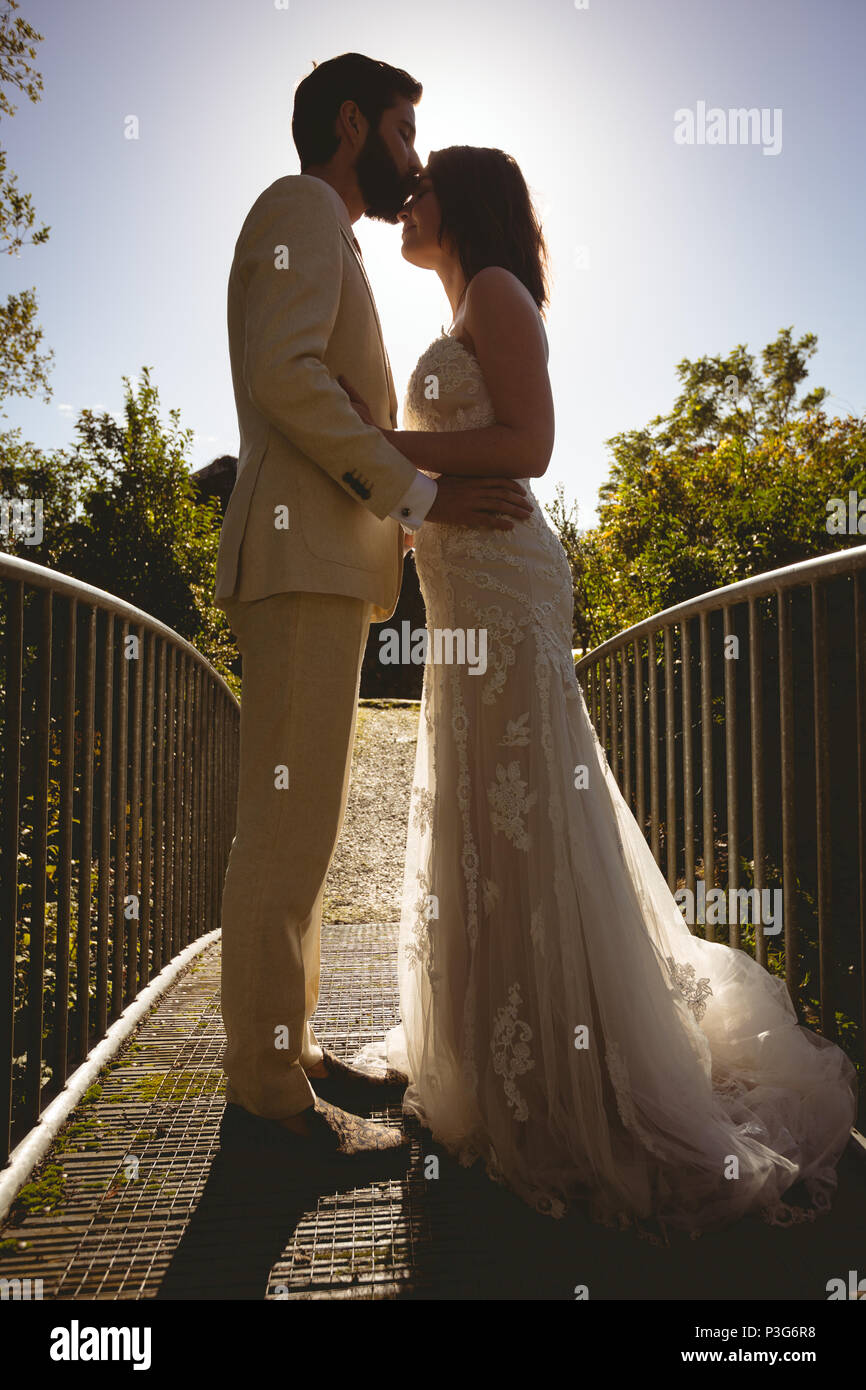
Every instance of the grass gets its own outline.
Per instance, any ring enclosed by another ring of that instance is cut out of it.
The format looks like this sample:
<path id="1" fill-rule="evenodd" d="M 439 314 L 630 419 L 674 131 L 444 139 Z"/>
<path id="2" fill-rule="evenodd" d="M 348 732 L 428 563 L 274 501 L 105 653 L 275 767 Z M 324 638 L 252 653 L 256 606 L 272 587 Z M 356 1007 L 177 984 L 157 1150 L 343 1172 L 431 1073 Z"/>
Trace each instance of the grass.
<path id="1" fill-rule="evenodd" d="M 161 1071 L 148 1074 L 111 1098 L 112 1105 L 140 1101 L 152 1101 L 158 1096 L 162 1101 L 177 1102 L 205 1095 L 214 1095 L 222 1091 L 224 1079 L 220 1071 L 205 1071 L 186 1070 L 177 1072 Z"/>
<path id="2" fill-rule="evenodd" d="M 15 1223 L 36 1215 L 46 1215 L 62 1204 L 66 1196 L 66 1178 L 63 1170 L 58 1164 L 47 1164 L 33 1181 L 26 1184 L 19 1192 L 10 1211 L 10 1223 Z"/>

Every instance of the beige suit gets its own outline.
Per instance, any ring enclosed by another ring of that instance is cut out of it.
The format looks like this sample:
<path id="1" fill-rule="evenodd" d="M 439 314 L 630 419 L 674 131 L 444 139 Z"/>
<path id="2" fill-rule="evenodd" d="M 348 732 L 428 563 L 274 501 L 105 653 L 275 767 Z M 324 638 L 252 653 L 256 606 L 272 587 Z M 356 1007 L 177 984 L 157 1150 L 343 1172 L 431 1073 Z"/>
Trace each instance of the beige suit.
<path id="1" fill-rule="evenodd" d="M 226 1096 L 254 1113 L 276 1118 L 292 1116 L 313 1102 L 305 1071 L 322 1057 L 309 1021 L 318 998 L 320 930 L 324 881 L 345 811 L 361 667 L 370 621 L 388 618 L 397 603 L 402 575 L 403 532 L 390 515 L 417 477 L 415 467 L 356 415 L 335 377 L 342 373 L 358 388 L 379 425 L 396 425 L 396 398 L 373 296 L 354 242 L 349 214 L 336 192 L 319 179 L 303 175 L 280 178 L 254 203 L 238 238 L 228 286 L 229 347 L 240 434 L 239 472 L 222 527 L 214 601 L 225 609 L 243 656 L 238 813 L 222 903 L 222 1008 L 226 1031 Z"/>
<path id="2" fill-rule="evenodd" d="M 396 426 L 398 405 L 372 293 L 355 246 L 348 212 L 336 192 L 316 177 L 301 175 L 279 179 L 256 200 L 241 230 L 228 282 L 228 329 L 233 383 L 240 433 L 238 475 L 222 527 L 215 591 L 216 603 L 230 595 L 247 602 L 278 592 L 307 591 L 361 597 L 374 605 L 374 621 L 388 618 L 395 607 L 402 577 L 403 543 L 401 527 L 388 516 L 418 475 L 412 464 L 355 414 L 335 377 L 345 374 L 367 402 L 378 425 Z M 276 512 L 288 507 L 288 530 Z"/>

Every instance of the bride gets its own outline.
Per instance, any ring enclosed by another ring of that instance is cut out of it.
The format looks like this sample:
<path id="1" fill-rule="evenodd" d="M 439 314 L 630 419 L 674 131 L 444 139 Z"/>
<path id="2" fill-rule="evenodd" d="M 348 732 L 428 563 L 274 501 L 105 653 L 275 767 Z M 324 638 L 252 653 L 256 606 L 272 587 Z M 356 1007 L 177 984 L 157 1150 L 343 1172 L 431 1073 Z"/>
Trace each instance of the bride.
<path id="1" fill-rule="evenodd" d="M 840 1048 L 798 1024 L 786 986 L 742 951 L 692 935 L 608 766 L 574 672 L 572 653 L 572 577 L 565 553 L 536 503 L 530 519 L 493 531 L 425 524 L 415 536 L 416 563 L 430 629 L 487 631 L 487 668 L 426 663 L 407 848 L 398 955 L 402 1024 L 354 1060 L 400 1067 L 410 1077 L 404 1103 L 465 1165 L 481 1159 L 490 1175 L 540 1211 L 559 1216 L 573 1205 L 604 1224 L 630 1226 L 653 1240 L 669 1225 L 695 1234 L 757 1211 L 775 1225 L 810 1218 L 830 1205 L 839 1160 L 855 1118 L 856 1070 Z M 408 384 L 404 431 L 382 431 L 416 466 L 432 475 L 512 476 L 527 489 L 545 470 L 553 447 L 553 410 L 547 370 L 545 244 L 522 174 L 512 158 L 495 149 L 456 147 L 432 153 L 415 195 L 403 212 L 402 253 L 409 263 L 438 273 L 453 311 L 453 325 L 424 352 Z M 800 1181 L 810 1204 L 791 1206 L 781 1196 Z M 345 381 L 358 414 L 372 423 L 363 402 Z"/>

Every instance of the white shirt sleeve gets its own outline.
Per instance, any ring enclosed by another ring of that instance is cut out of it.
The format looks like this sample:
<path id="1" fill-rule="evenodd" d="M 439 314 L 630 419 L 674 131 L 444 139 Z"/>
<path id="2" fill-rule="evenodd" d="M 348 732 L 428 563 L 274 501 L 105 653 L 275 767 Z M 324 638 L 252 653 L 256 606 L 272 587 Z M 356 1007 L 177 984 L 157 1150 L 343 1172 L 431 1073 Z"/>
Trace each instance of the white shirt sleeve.
<path id="1" fill-rule="evenodd" d="M 435 481 L 422 472 L 417 472 L 415 479 L 390 514 L 393 518 L 399 521 L 406 532 L 412 532 L 420 527 L 430 509 L 437 494 L 437 486 Z"/>

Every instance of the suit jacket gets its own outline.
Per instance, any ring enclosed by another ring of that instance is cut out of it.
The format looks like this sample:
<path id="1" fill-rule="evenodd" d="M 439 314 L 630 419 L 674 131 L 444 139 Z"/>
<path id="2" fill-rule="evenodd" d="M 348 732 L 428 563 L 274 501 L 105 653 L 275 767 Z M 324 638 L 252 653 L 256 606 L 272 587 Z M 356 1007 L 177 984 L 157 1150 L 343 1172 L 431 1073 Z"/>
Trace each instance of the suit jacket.
<path id="1" fill-rule="evenodd" d="M 240 440 L 237 477 L 222 524 L 214 602 L 230 597 L 247 600 L 298 590 L 349 595 L 371 602 L 374 622 L 391 616 L 399 595 L 404 554 L 402 527 L 389 515 L 417 477 L 415 467 L 374 428 L 360 421 L 335 377 L 343 373 L 365 398 L 378 425 L 396 427 L 398 405 L 373 295 L 354 242 L 348 211 L 337 193 L 316 176 L 300 175 L 279 178 L 254 202 L 238 237 L 228 283 L 228 335 Z"/>

